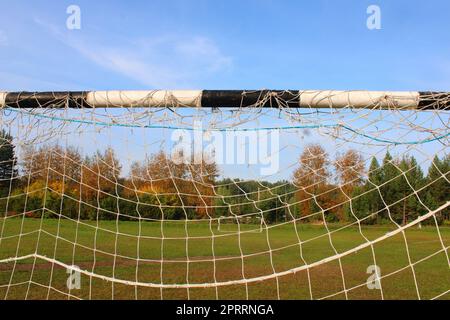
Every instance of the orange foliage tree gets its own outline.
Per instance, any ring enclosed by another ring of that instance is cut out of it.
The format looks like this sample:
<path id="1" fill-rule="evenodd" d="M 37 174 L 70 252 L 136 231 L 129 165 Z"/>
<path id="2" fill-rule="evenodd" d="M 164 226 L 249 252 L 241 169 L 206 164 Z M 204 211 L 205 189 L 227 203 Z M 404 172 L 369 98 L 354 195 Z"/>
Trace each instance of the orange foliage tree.
<path id="1" fill-rule="evenodd" d="M 22 157 L 23 161 L 23 179 L 25 184 L 32 184 L 38 182 L 45 184 L 54 185 L 59 184 L 58 190 L 75 192 L 81 176 L 81 167 L 82 157 L 78 150 L 72 147 L 63 147 L 59 145 L 46 145 L 37 149 L 33 147 L 24 148 Z"/>
<path id="2" fill-rule="evenodd" d="M 153 194 L 157 194 L 161 197 L 175 197 L 180 205 L 187 207 L 194 208 L 197 214 L 200 218 L 213 213 L 210 213 L 213 200 L 215 179 L 218 175 L 218 169 L 216 163 L 204 160 L 200 163 L 192 163 L 184 161 L 178 161 L 171 159 L 171 157 L 162 151 L 160 151 L 142 162 L 135 162 L 131 165 L 130 176 L 126 184 L 126 195 L 131 196 L 134 192 L 138 195 Z"/>
<path id="3" fill-rule="evenodd" d="M 326 200 L 325 195 L 328 185 L 328 179 L 330 175 L 329 168 L 330 162 L 328 158 L 328 155 L 321 145 L 317 144 L 311 144 L 306 146 L 299 159 L 299 168 L 294 172 L 293 179 L 294 184 L 299 188 L 297 195 L 301 216 L 309 215 L 317 211 L 318 204 L 323 210 L 326 205 Z"/>
<path id="4" fill-rule="evenodd" d="M 82 166 L 81 173 L 81 187 L 83 198 L 87 201 L 91 200 L 96 197 L 101 198 L 108 196 L 108 195 L 117 196 L 116 191 L 122 167 L 118 159 L 117 158 L 113 149 L 109 147 L 103 152 L 98 151 L 92 156 L 85 159 Z"/>
<path id="5" fill-rule="evenodd" d="M 363 182 L 363 177 L 365 173 L 365 167 L 363 157 L 356 150 L 350 149 L 344 153 L 338 154 L 334 163 L 338 182 L 340 186 L 339 188 L 340 192 L 338 198 L 340 204 L 337 209 L 338 220 L 343 220 L 345 211 L 344 207 L 347 200 L 352 197 L 352 194 L 356 187 L 361 186 Z"/>

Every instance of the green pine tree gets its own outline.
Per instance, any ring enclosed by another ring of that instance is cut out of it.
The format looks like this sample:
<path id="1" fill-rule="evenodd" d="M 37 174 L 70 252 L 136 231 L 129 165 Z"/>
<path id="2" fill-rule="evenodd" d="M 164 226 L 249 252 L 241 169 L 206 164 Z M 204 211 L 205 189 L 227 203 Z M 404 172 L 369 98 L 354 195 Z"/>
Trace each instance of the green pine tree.
<path id="1" fill-rule="evenodd" d="M 4 130 L 0 130 L 0 197 L 3 199 L 0 199 L 0 216 L 6 215 L 13 210 L 12 205 L 6 198 L 13 192 L 16 185 L 17 171 L 16 166 L 17 162 L 15 154 L 15 147 L 12 141 L 13 137 Z"/>
<path id="2" fill-rule="evenodd" d="M 376 213 L 383 207 L 381 198 L 377 188 L 380 184 L 382 180 L 380 165 L 375 157 L 373 157 L 370 164 L 368 177 L 363 186 L 359 187 L 360 186 L 355 187 L 352 196 L 352 201 L 346 216 L 352 217 L 354 213 L 358 219 L 364 218 L 364 223 L 369 224 L 373 224 L 380 220 L 380 216 Z"/>
<path id="3" fill-rule="evenodd" d="M 381 182 L 382 186 L 380 188 L 382 199 L 382 206 L 386 208 L 382 212 L 381 216 L 386 219 L 393 220 L 398 223 L 402 223 L 403 213 L 400 206 L 393 204 L 401 199 L 401 190 L 404 184 L 404 178 L 401 174 L 401 170 L 397 166 L 391 154 L 387 150 L 381 169 Z"/>
<path id="4" fill-rule="evenodd" d="M 0 195 L 7 196 L 9 192 L 11 186 L 12 189 L 15 184 L 15 179 L 13 179 L 17 177 L 17 171 L 16 167 L 17 163 L 17 159 L 15 153 L 15 147 L 12 136 L 3 129 L 0 133 Z"/>
<path id="5" fill-rule="evenodd" d="M 426 183 L 431 184 L 427 189 L 425 197 L 425 201 L 430 210 L 434 210 L 450 200 L 450 183 L 448 182 L 450 179 L 450 155 L 446 155 L 442 160 L 436 155 L 433 160 L 428 172 Z M 446 208 L 440 212 L 437 216 L 439 222 L 442 222 L 442 220 L 450 220 L 450 209 Z"/>
<path id="6" fill-rule="evenodd" d="M 395 212 L 397 216 L 401 216 L 401 223 L 405 224 L 412 220 L 416 219 L 420 215 L 424 213 L 424 208 L 420 202 L 418 196 L 415 192 L 423 186 L 424 182 L 424 176 L 422 170 L 414 157 L 403 157 L 399 165 L 401 173 L 405 173 L 397 181 L 397 188 L 398 196 L 401 197 L 401 202 L 395 206 Z"/>
<path id="7" fill-rule="evenodd" d="M 367 190 L 370 190 L 367 201 L 368 205 L 369 212 L 372 214 L 377 213 L 383 206 L 379 191 L 378 191 L 377 187 L 381 184 L 382 180 L 382 175 L 381 168 L 376 158 L 373 156 L 369 169 L 369 173 L 368 178 L 369 180 L 366 185 Z"/>

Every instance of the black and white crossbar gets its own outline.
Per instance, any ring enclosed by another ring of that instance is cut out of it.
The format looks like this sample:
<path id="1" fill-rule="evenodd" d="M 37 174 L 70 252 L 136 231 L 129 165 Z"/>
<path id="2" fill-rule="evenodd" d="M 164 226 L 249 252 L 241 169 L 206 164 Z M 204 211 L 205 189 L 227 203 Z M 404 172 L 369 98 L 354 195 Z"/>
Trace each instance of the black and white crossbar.
<path id="1" fill-rule="evenodd" d="M 159 107 L 224 108 L 253 107 L 276 108 L 355 108 L 437 110 L 447 110 L 450 106 L 450 92 L 416 91 L 362 91 L 312 90 L 156 90 L 128 91 L 114 90 L 112 91 L 70 91 L 48 92 L 0 92 L 0 108 L 88 108 L 131 107 Z"/>

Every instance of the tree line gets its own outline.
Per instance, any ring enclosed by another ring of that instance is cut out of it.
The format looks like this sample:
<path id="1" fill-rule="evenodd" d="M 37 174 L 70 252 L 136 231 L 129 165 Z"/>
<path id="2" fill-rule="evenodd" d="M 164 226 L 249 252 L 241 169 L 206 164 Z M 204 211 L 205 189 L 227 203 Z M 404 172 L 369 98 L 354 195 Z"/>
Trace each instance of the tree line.
<path id="1" fill-rule="evenodd" d="M 300 211 L 304 216 L 316 212 L 323 212 L 325 217 L 329 221 L 344 221 L 360 219 L 367 224 L 381 223 L 385 221 L 393 221 L 399 224 L 405 224 L 430 211 L 438 208 L 450 200 L 450 185 L 449 181 L 450 163 L 450 155 L 445 155 L 441 158 L 436 155 L 433 159 L 426 176 L 414 156 L 403 155 L 403 157 L 394 159 L 387 150 L 381 165 L 375 156 L 371 158 L 369 169 L 366 170 L 362 156 L 356 150 L 349 150 L 344 153 L 337 155 L 335 161 L 331 163 L 327 153 L 320 145 L 315 144 L 306 147 L 300 157 L 300 166 L 294 173 L 294 183 L 299 190 L 297 196 L 300 203 Z M 450 209 L 446 208 L 435 215 L 439 223 L 450 219 Z M 331 179 L 331 167 L 334 167 L 334 179 Z"/>
<path id="2" fill-rule="evenodd" d="M 122 166 L 112 147 L 84 157 L 76 148 L 56 145 L 31 146 L 23 149 L 19 168 L 12 136 L 4 131 L 0 131 L 0 210 L 6 215 L 26 214 L 31 217 L 56 217 L 60 214 L 73 219 L 113 219 L 134 220 L 139 217 L 149 219 L 205 219 L 213 217 L 235 217 L 244 221 L 256 222 L 261 216 L 267 224 L 301 217 L 310 221 L 325 219 L 330 222 L 349 221 L 360 219 L 363 223 L 370 224 L 394 221 L 399 224 L 405 224 L 428 212 L 437 208 L 449 200 L 450 186 L 448 179 L 450 168 L 450 155 L 435 156 L 426 176 L 412 155 L 394 159 L 388 151 L 381 164 L 373 156 L 368 171 L 360 153 L 352 149 L 337 155 L 333 162 L 323 147 L 318 144 L 307 145 L 299 158 L 298 165 L 290 181 L 269 182 L 226 178 L 218 181 L 219 169 L 214 162 L 204 160 L 200 164 L 177 162 L 161 150 L 142 161 L 133 162 L 126 178 L 122 174 Z M 450 219 L 449 208 L 437 213 L 438 223 Z"/>

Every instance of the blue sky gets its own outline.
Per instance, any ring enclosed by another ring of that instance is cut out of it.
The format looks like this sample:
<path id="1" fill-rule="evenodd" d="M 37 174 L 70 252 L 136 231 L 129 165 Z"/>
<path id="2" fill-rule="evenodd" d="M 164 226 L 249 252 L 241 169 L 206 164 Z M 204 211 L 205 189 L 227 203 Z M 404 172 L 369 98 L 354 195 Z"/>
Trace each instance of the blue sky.
<path id="1" fill-rule="evenodd" d="M 4 1 L 3 7 L 9 7 L 0 20 L 0 88 L 7 90 L 118 89 L 173 88 L 236 88 L 389 89 L 395 90 L 418 89 L 448 90 L 450 82 L 449 2 L 444 0 L 416 1 L 346 1 L 199 1 L 15 1 Z M 370 30 L 366 29 L 367 7 L 371 4 L 379 4 L 382 15 L 382 30 Z M 72 3 L 81 8 L 81 30 L 66 29 L 67 8 Z"/>
<path id="2" fill-rule="evenodd" d="M 170 89 L 258 89 L 262 88 L 287 89 L 450 90 L 450 2 L 445 0 L 413 1 L 365 1 L 361 0 L 279 1 L 260 0 L 236 1 L 77 1 L 0 1 L 4 10 L 0 20 L 0 91 L 27 90 L 59 90 Z M 72 3 L 81 8 L 81 30 L 70 30 L 66 28 L 67 8 Z M 366 27 L 367 7 L 374 4 L 381 8 L 381 30 L 370 30 Z M 133 158 L 140 158 L 143 150 L 130 144 L 126 152 L 124 145 L 115 145 L 119 152 Z M 300 150 L 294 149 L 281 159 L 283 169 L 296 160 Z M 100 137 L 98 143 L 87 148 L 115 144 L 114 139 Z M 242 168 L 231 173 L 244 177 L 248 170 Z M 290 172 L 281 174 L 281 178 L 289 178 Z M 427 154 L 431 153 L 434 146 L 427 146 Z M 380 150 L 364 150 L 371 155 Z M 282 141 L 286 146 L 296 141 Z M 110 133 L 122 138 L 121 132 Z M 321 140 L 325 144 L 332 146 L 332 142 Z"/>

